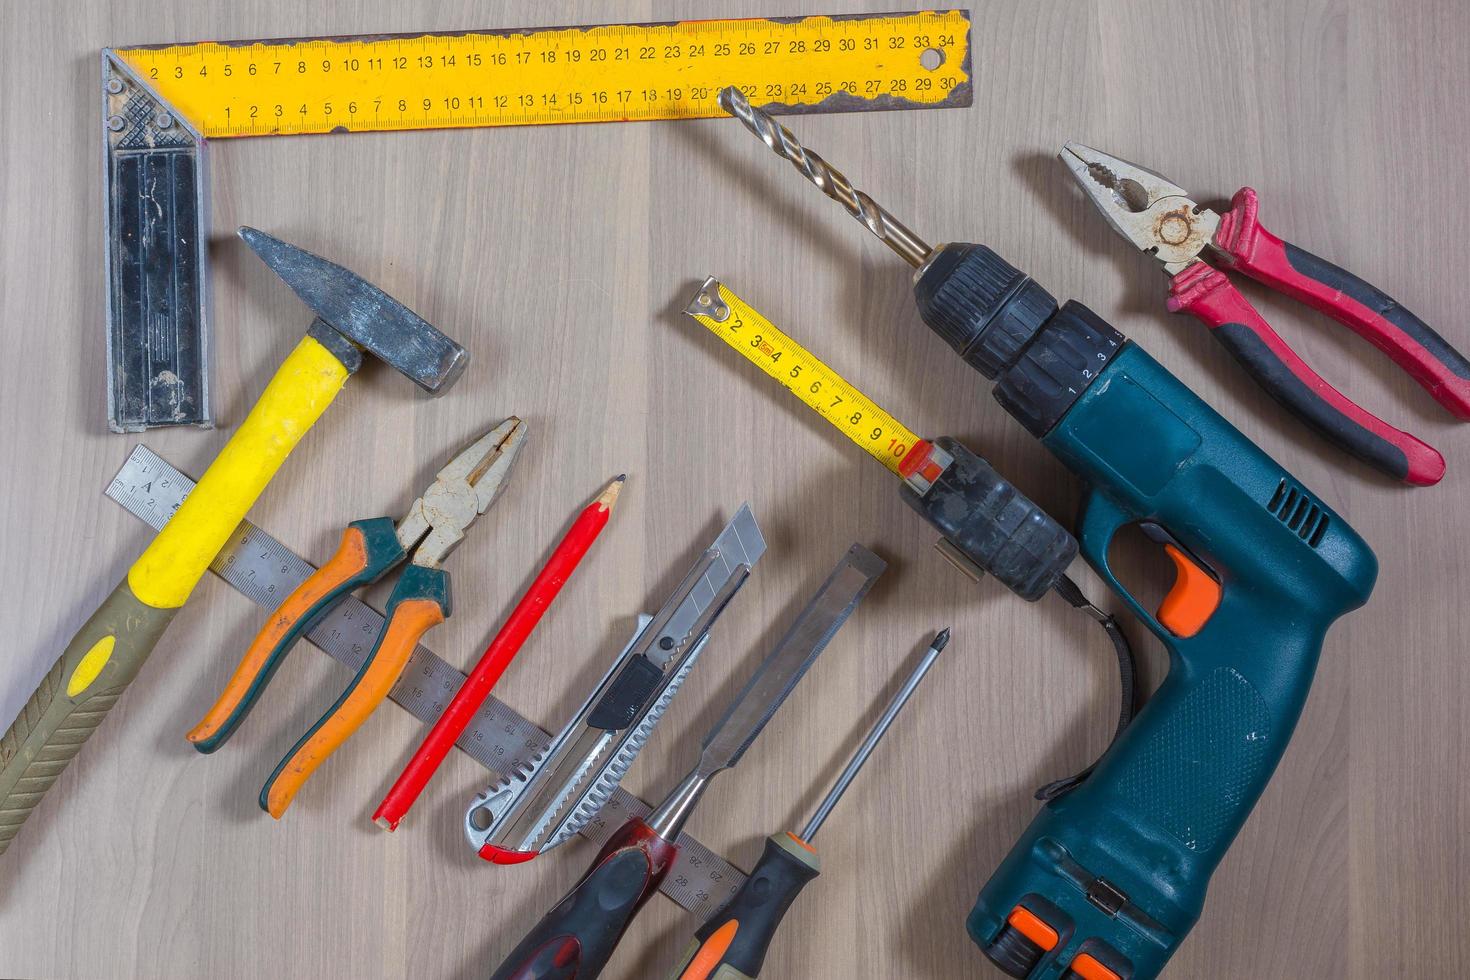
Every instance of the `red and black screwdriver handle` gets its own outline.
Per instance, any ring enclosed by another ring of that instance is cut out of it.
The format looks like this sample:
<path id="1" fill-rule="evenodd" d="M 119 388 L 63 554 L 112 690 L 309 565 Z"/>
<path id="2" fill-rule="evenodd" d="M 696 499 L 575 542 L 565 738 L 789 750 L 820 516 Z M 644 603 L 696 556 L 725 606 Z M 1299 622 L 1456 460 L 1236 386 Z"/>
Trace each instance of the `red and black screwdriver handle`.
<path id="1" fill-rule="evenodd" d="M 626 822 L 602 847 L 589 870 L 554 908 L 531 930 L 492 975 L 492 980 L 588 980 L 599 976 L 636 913 L 657 890 L 678 855 L 678 845 L 659 836 L 641 819 L 635 817 Z"/>
<path id="2" fill-rule="evenodd" d="M 801 890 L 820 874 L 820 861 L 815 848 L 794 834 L 788 832 L 769 836 L 759 862 L 731 900 L 702 926 L 672 975 L 671 980 L 754 980 L 759 974 L 770 944 L 787 911 Z"/>
<path id="3" fill-rule="evenodd" d="M 1470 362 L 1427 324 L 1374 286 L 1335 265 L 1270 233 L 1259 221 L 1257 193 L 1249 187 L 1236 193 L 1230 211 L 1223 215 L 1214 243 L 1230 267 L 1333 318 L 1381 349 L 1458 419 L 1470 419 Z M 1210 327 L 1213 334 L 1271 395 L 1335 444 L 1383 472 L 1413 485 L 1433 485 L 1442 477 L 1445 467 L 1442 455 L 1419 439 L 1386 423 L 1347 398 L 1310 368 L 1281 338 L 1221 271 L 1199 260 L 1173 278 L 1168 309 L 1192 314 Z"/>

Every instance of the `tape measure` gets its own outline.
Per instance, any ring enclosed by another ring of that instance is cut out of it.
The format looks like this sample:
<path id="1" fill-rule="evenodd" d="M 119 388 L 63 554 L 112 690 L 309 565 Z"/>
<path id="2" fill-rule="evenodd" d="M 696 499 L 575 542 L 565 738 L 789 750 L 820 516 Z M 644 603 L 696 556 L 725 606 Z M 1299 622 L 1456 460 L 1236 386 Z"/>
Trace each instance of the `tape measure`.
<path id="1" fill-rule="evenodd" d="M 725 85 L 738 85 L 754 103 L 785 112 L 963 106 L 971 104 L 968 11 L 953 10 L 845 17 L 811 16 L 787 20 L 739 19 L 587 27 L 182 44 L 112 50 L 164 101 L 205 137 L 216 138 L 315 133 L 717 117 L 716 92 Z"/>
<path id="2" fill-rule="evenodd" d="M 211 571 L 259 605 L 273 609 L 316 569 L 268 533 L 244 520 L 211 566 Z M 143 445 L 138 444 L 108 486 L 106 496 L 155 529 L 160 531 L 194 486 L 194 482 Z M 548 747 L 551 736 L 491 695 L 455 745 L 500 777 Z M 678 904 L 699 916 L 707 916 L 723 905 L 745 879 L 745 875 L 695 839 L 681 836 L 681 856 L 660 890 Z M 435 722 L 466 676 L 425 647 L 419 644 L 389 698 L 427 725 Z M 380 613 L 350 594 L 307 635 L 311 642 L 352 671 L 359 669 L 385 622 Z M 629 817 L 646 815 L 652 807 L 620 787 L 595 818 L 579 833 L 600 846 Z"/>
<path id="3" fill-rule="evenodd" d="M 927 443 L 711 276 L 684 310 L 828 422 L 897 475 L 903 476 L 899 466 L 914 449 Z"/>

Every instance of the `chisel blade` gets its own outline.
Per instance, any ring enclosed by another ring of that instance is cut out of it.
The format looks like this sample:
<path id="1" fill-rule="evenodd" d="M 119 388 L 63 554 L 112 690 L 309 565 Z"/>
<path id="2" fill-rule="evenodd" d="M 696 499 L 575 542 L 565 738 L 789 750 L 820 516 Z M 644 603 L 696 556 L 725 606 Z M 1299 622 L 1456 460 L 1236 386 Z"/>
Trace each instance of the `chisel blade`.
<path id="1" fill-rule="evenodd" d="M 698 772 L 705 777 L 734 766 L 886 568 L 885 561 L 861 545 L 854 544 L 773 650 L 760 665 L 703 740 Z"/>

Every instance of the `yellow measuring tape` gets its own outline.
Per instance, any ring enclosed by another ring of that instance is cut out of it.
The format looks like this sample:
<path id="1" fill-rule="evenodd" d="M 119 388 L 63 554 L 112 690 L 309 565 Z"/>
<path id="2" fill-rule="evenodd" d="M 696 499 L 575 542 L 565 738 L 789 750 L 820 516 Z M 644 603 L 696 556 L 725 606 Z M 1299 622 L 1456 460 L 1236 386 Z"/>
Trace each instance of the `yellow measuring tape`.
<path id="1" fill-rule="evenodd" d="M 724 286 L 714 277 L 708 278 L 684 311 L 715 334 L 894 473 L 901 476 L 899 463 L 923 440 Z"/>
<path id="2" fill-rule="evenodd" d="M 814 16 L 788 20 L 748 19 L 570 28 L 219 43 L 211 42 L 112 50 L 164 101 L 207 138 L 289 134 L 719 117 L 716 94 L 722 86 L 735 84 L 756 104 L 814 110 L 830 100 L 833 108 L 852 108 L 854 99 L 880 109 L 970 105 L 969 12 L 952 10 L 845 17 Z"/>

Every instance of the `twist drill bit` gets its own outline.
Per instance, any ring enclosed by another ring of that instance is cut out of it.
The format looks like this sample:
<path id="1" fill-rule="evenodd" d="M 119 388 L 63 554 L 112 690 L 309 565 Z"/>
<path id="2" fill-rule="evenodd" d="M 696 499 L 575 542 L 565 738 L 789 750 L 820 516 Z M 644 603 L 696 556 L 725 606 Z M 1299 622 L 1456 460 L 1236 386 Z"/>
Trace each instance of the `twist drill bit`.
<path id="1" fill-rule="evenodd" d="M 845 175 L 828 164 L 821 156 L 803 147 L 793 134 L 764 111 L 754 107 L 737 88 L 730 86 L 719 90 L 718 99 L 720 107 L 739 120 L 777 155 L 790 161 L 805 177 L 825 194 L 840 204 L 855 218 L 908 263 L 917 268 L 922 266 L 931 254 L 931 247 L 862 191 L 854 187 Z"/>

